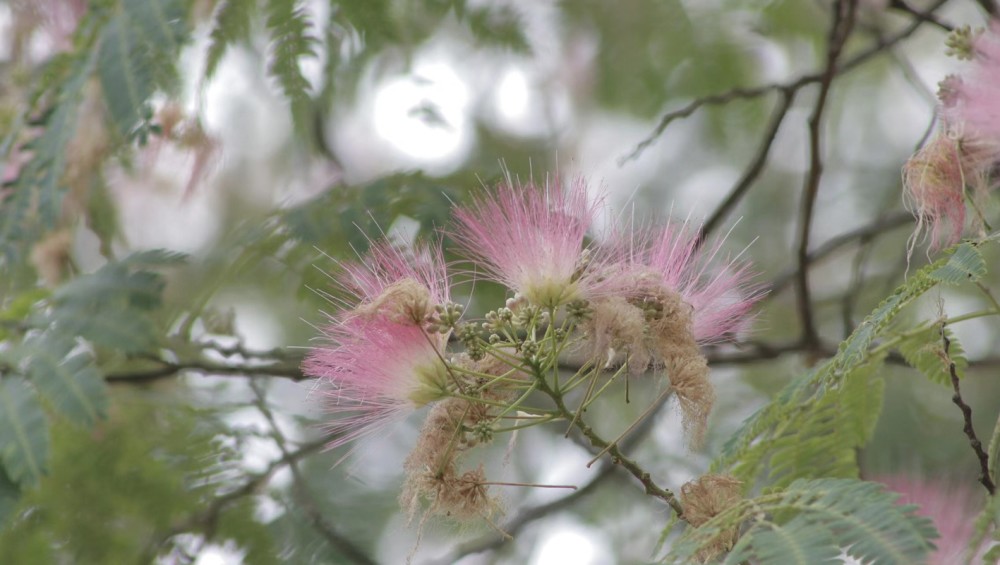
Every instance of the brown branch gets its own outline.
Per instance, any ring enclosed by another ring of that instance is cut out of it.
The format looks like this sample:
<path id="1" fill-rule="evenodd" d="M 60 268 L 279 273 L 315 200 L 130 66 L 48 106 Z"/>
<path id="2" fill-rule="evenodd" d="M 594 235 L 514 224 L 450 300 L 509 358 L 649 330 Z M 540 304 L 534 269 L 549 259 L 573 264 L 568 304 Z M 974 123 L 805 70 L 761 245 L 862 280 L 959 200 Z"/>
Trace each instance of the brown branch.
<path id="1" fill-rule="evenodd" d="M 699 234 L 699 240 L 703 241 L 706 236 L 712 232 L 738 203 L 763 171 L 778 132 L 788 113 L 795 99 L 796 89 L 791 89 L 780 90 L 780 101 L 775 110 L 769 126 L 765 133 L 754 157 L 737 183 L 704 224 Z"/>
<path id="2" fill-rule="evenodd" d="M 806 262 L 807 266 L 823 259 L 856 240 L 865 240 L 913 222 L 913 217 L 909 212 L 901 211 L 885 217 L 878 219 L 868 224 L 829 239 L 809 253 Z M 781 291 L 797 277 L 801 265 L 781 273 L 773 279 L 768 288 L 770 297 Z"/>
<path id="3" fill-rule="evenodd" d="M 985 10 L 990 17 L 995 18 L 1000 18 L 1000 6 L 993 0 L 976 0 L 977 4 Z"/>
<path id="4" fill-rule="evenodd" d="M 160 366 L 148 369 L 112 373 L 105 375 L 105 381 L 114 384 L 147 384 L 167 378 L 172 378 L 187 371 L 210 375 L 244 377 L 265 376 L 285 378 L 295 381 L 300 381 L 309 378 L 302 373 L 298 365 L 273 364 L 265 365 L 226 364 L 204 360 L 189 360 L 174 362 L 161 359 L 155 359 Z"/>
<path id="5" fill-rule="evenodd" d="M 265 396 L 257 381 L 253 380 L 250 384 L 256 398 L 256 406 L 272 428 L 272 436 L 279 448 L 285 459 L 289 459 L 288 467 L 292 475 L 295 498 L 310 520 L 314 528 L 327 542 L 331 546 L 343 556 L 358 564 L 365 565 L 375 565 L 375 561 L 346 537 L 339 533 L 329 522 L 317 506 L 309 490 L 306 480 L 298 466 L 297 461 L 290 459 L 291 455 L 288 449 L 286 440 L 280 429 L 274 416 L 266 401 Z"/>
<path id="6" fill-rule="evenodd" d="M 853 27 L 858 0 L 838 0 L 834 7 L 834 15 L 829 37 L 826 69 L 821 79 L 819 92 L 814 109 L 809 119 L 809 135 L 810 163 L 804 186 L 800 215 L 798 239 L 798 261 L 799 267 L 796 280 L 797 309 L 799 314 L 803 341 L 809 345 L 818 344 L 819 338 L 815 324 L 810 295 L 808 262 L 809 258 L 809 243 L 816 199 L 824 167 L 822 157 L 822 124 L 829 93 L 836 75 L 839 58 Z"/>
<path id="7" fill-rule="evenodd" d="M 185 532 L 194 531 L 204 532 L 206 538 L 211 539 L 216 531 L 222 514 L 228 507 L 242 499 L 258 493 L 278 470 L 287 465 L 320 451 L 330 442 L 329 438 L 322 439 L 301 445 L 297 450 L 285 454 L 280 458 L 273 461 L 262 472 L 248 476 L 247 480 L 241 485 L 221 495 L 214 497 L 205 509 L 172 526 L 169 531 L 154 537 L 152 542 L 147 546 L 146 555 L 142 562 L 151 562 L 162 547 L 174 537 Z"/>
<path id="8" fill-rule="evenodd" d="M 996 488 L 992 480 L 989 470 L 988 455 L 983 449 L 973 427 L 971 407 L 963 400 L 960 390 L 960 385 L 955 362 L 950 358 L 949 351 L 951 342 L 945 331 L 945 326 L 942 322 L 940 328 L 944 351 L 944 357 L 948 365 L 951 382 L 954 393 L 952 400 L 961 410 L 964 420 L 963 430 L 969 440 L 970 444 L 978 459 L 980 466 L 979 482 L 981 482 L 991 496 L 995 494 Z"/>
<path id="9" fill-rule="evenodd" d="M 649 147 L 654 144 L 672 122 L 692 115 L 704 106 L 724 105 L 734 101 L 757 98 L 775 91 L 796 91 L 801 88 L 823 80 L 825 71 L 801 76 L 796 80 L 785 83 L 775 83 L 753 87 L 738 87 L 722 93 L 707 96 L 693 100 L 685 106 L 677 110 L 665 113 L 651 133 L 637 144 L 634 149 L 617 160 L 619 166 L 637 158 Z M 896 34 L 884 39 L 880 37 L 872 46 L 844 62 L 838 69 L 840 74 L 853 70 L 884 51 L 909 37 L 925 24 L 925 20 L 950 0 L 937 0 L 926 10 L 915 14 L 914 21 Z"/>
<path id="10" fill-rule="evenodd" d="M 950 25 L 942 21 L 931 13 L 925 12 L 920 12 L 909 5 L 903 0 L 891 0 L 888 7 L 905 13 L 912 16 L 918 20 L 935 26 L 947 32 L 951 32 L 954 28 Z"/>

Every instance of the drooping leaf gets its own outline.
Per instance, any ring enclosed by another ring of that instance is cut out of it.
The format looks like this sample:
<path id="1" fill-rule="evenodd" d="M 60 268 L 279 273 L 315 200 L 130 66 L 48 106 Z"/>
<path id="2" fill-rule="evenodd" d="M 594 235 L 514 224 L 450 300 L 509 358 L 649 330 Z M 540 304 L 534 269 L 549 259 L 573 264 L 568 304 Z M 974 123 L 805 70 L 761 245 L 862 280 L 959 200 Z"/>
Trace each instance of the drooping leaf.
<path id="1" fill-rule="evenodd" d="M 46 398 L 59 415 L 73 422 L 86 425 L 92 424 L 105 415 L 107 407 L 107 387 L 88 353 L 70 353 L 75 345 L 63 336 L 41 334 L 28 340 L 23 347 L 22 358 L 27 359 L 27 375 L 40 394 Z"/>
<path id="2" fill-rule="evenodd" d="M 142 119 L 148 99 L 158 89 L 168 89 L 177 82 L 174 61 L 185 38 L 187 2 L 183 0 L 118 0 L 114 6 L 114 12 L 101 33 L 98 72 L 112 122 L 121 136 L 127 136 Z"/>
<path id="3" fill-rule="evenodd" d="M 826 477 L 858 477 L 856 451 L 870 440 L 882 408 L 883 380 L 879 374 L 884 358 L 880 356 L 842 375 L 836 385 L 824 390 L 824 394 L 813 397 L 800 397 L 794 394 L 782 395 L 775 401 L 783 417 L 758 431 L 755 443 L 744 450 L 740 459 L 734 462 L 728 472 L 751 484 L 763 468 L 767 470 L 767 484 L 774 486 L 785 486 L 798 479 Z"/>
<path id="4" fill-rule="evenodd" d="M 42 133 L 30 145 L 32 157 L 20 172 L 9 194 L 5 198 L 0 212 L 0 262 L 12 263 L 22 256 L 26 246 L 54 227 L 61 211 L 62 197 L 66 190 L 63 179 L 67 163 L 67 148 L 77 131 L 77 116 L 87 83 L 95 65 L 97 50 L 90 50 L 79 55 L 71 62 L 66 80 L 57 85 L 52 110 L 45 116 Z"/>
<path id="5" fill-rule="evenodd" d="M 44 413 L 34 390 L 23 378 L 12 375 L 4 375 L 0 382 L 0 459 L 9 478 L 22 486 L 35 486 L 46 470 L 49 447 L 48 426 Z"/>
<path id="6" fill-rule="evenodd" d="M 271 38 L 271 49 L 268 70 L 269 74 L 276 79 L 289 102 L 294 123 L 299 132 L 308 132 L 308 112 L 311 102 L 309 82 L 301 72 L 300 60 L 316 56 L 317 39 L 312 35 L 310 22 L 298 0 L 267 0 L 266 9 L 267 20 L 266 26 Z"/>
<path id="7" fill-rule="evenodd" d="M 211 34 L 211 41 L 206 58 L 205 78 L 211 78 L 231 44 L 249 39 L 253 20 L 256 13 L 257 0 L 223 0 L 218 6 Z"/>
<path id="8" fill-rule="evenodd" d="M 127 353 L 136 353 L 148 351 L 154 348 L 157 341 L 157 333 L 151 320 L 143 312 L 118 308 L 104 308 L 92 306 L 67 305 L 55 308 L 49 318 L 56 331 L 66 336 L 80 336 L 98 345 Z"/>

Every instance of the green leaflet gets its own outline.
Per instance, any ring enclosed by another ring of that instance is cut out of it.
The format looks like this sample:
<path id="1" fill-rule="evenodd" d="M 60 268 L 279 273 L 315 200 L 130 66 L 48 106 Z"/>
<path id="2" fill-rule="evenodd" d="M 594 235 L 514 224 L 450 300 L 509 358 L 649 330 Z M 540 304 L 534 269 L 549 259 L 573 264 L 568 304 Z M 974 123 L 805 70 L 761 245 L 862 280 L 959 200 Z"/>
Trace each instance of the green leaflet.
<path id="1" fill-rule="evenodd" d="M 167 89 L 177 82 L 174 62 L 187 33 L 186 24 L 187 4 L 186 0 L 119 0 L 115 5 L 114 14 L 105 26 L 99 39 L 98 73 L 111 120 L 120 135 L 126 138 L 142 119 L 147 99 L 158 89 Z"/>
<path id="2" fill-rule="evenodd" d="M 986 272 L 985 260 L 978 249 L 970 243 L 961 243 L 948 256 L 919 270 L 900 286 L 873 311 L 840 346 L 839 353 L 832 361 L 840 368 L 859 362 L 863 359 L 875 337 L 883 331 L 902 308 L 937 284 L 957 284 L 963 282 L 977 282 Z"/>
<path id="3" fill-rule="evenodd" d="M 698 527 L 686 530 L 666 558 L 667 563 L 688 563 L 726 532 L 745 524 L 741 537 L 723 563 L 837 563 L 841 550 L 864 563 L 890 565 L 922 562 L 934 546 L 929 541 L 938 536 L 930 520 L 914 514 L 915 507 L 896 505 L 897 494 L 885 491 L 883 485 L 851 479 L 797 480 L 784 489 L 741 502 Z"/>
<path id="4" fill-rule="evenodd" d="M 160 250 L 151 250 L 136 253 L 117 262 L 107 264 L 96 272 L 77 277 L 55 291 L 52 298 L 53 309 L 35 319 L 35 325 L 52 328 L 64 336 L 80 336 L 100 346 L 130 353 L 147 351 L 156 345 L 157 333 L 152 320 L 147 313 L 161 305 L 164 282 L 162 275 L 146 268 L 161 265 L 172 265 L 182 263 L 186 256 L 179 253 Z"/>
<path id="5" fill-rule="evenodd" d="M 75 423 L 91 425 L 105 415 L 108 403 L 107 388 L 90 355 L 85 353 L 69 354 L 75 345 L 71 340 L 54 336 L 50 337 L 36 336 L 24 343 L 22 357 L 27 359 L 27 373 L 33 385 L 47 399 L 58 414 Z"/>
<path id="6" fill-rule="evenodd" d="M 885 357 L 881 356 L 855 368 L 840 379 L 840 386 L 831 388 L 825 394 L 804 400 L 795 395 L 783 397 L 779 405 L 786 416 L 772 427 L 760 429 L 757 443 L 745 449 L 740 460 L 733 465 L 730 471 L 734 476 L 751 483 L 762 469 L 767 469 L 768 485 L 782 487 L 798 479 L 824 476 L 841 477 L 857 477 L 856 449 L 866 444 L 870 439 L 882 407 L 883 380 L 879 375 Z M 794 410 L 794 406 L 804 406 L 808 401 L 808 408 Z"/>
<path id="7" fill-rule="evenodd" d="M 929 273 L 929 277 L 935 281 L 946 284 L 959 284 L 965 282 L 976 282 L 987 273 L 987 267 L 984 258 L 973 243 L 963 243 L 955 247 L 949 259 L 942 265 L 934 269 Z"/>
<path id="8" fill-rule="evenodd" d="M 898 349 L 908 364 L 920 372 L 933 382 L 946 386 L 951 388 L 951 379 L 949 363 L 945 359 L 941 325 L 937 324 L 918 333 L 908 336 L 900 342 Z M 947 357 L 955 366 L 957 377 L 963 378 L 968 364 L 964 351 L 960 343 L 948 327 L 942 328 L 950 343 Z"/>
<path id="9" fill-rule="evenodd" d="M 6 374 L 0 381 L 0 457 L 8 477 L 21 486 L 35 486 L 45 471 L 49 448 L 48 427 L 45 416 L 35 392 L 23 378 Z"/>
<path id="10" fill-rule="evenodd" d="M 844 472 L 849 461 L 837 455 L 860 445 L 856 440 L 865 435 L 857 431 L 853 435 L 831 427 L 831 416 L 819 417 L 809 416 L 812 411 L 834 411 L 834 415 L 845 415 L 851 408 L 840 404 L 843 400 L 875 402 L 876 395 L 866 400 L 854 395 L 865 392 L 851 392 L 848 380 L 867 361 L 869 353 L 873 340 L 886 329 L 901 309 L 939 283 L 974 282 L 984 273 L 985 263 L 977 247 L 968 243 L 958 245 L 948 256 L 917 271 L 877 307 L 840 346 L 838 354 L 812 371 L 795 379 L 770 403 L 749 418 L 744 425 L 727 443 L 719 457 L 713 462 L 712 470 L 716 472 L 733 467 L 732 473 L 751 484 L 773 457 L 779 459 L 778 474 L 772 469 L 768 476 L 786 481 L 799 477 L 818 476 L 827 471 Z M 872 405 L 856 409 L 868 436 L 879 411 Z M 813 469 L 803 455 L 795 455 L 796 449 L 822 455 Z M 876 398 L 881 406 L 880 391 Z"/>
<path id="11" fill-rule="evenodd" d="M 104 309 L 97 307 L 83 307 L 73 305 L 55 308 L 49 320 L 53 321 L 55 330 L 66 336 L 80 336 L 102 347 L 129 353 L 137 353 L 151 350 L 157 343 L 157 332 L 151 320 L 144 313 L 119 309 Z"/>

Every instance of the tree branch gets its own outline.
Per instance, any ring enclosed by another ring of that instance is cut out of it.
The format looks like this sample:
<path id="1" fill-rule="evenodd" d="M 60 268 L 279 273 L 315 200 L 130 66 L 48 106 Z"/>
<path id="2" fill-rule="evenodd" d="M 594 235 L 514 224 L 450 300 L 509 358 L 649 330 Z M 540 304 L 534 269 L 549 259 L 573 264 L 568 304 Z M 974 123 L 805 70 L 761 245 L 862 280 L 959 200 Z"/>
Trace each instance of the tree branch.
<path id="1" fill-rule="evenodd" d="M 982 447 L 973 427 L 971 407 L 965 403 L 961 395 L 959 380 L 955 363 L 950 357 L 949 352 L 951 343 L 945 331 L 945 326 L 942 322 L 940 328 L 944 352 L 944 361 L 948 363 L 950 378 L 954 393 L 952 400 L 959 408 L 963 414 L 964 422 L 963 430 L 969 440 L 971 446 L 976 455 L 980 465 L 979 481 L 986 489 L 991 496 L 995 495 L 996 488 L 992 480 L 989 465 L 988 456 Z"/>
<path id="2" fill-rule="evenodd" d="M 706 236 L 712 232 L 738 203 L 763 171 L 778 132 L 788 113 L 794 101 L 796 93 L 795 89 L 780 90 L 780 101 L 775 110 L 769 126 L 764 135 L 755 155 L 739 180 L 727 196 L 703 225 L 699 234 L 699 240 L 703 241 Z"/>
<path id="3" fill-rule="evenodd" d="M 649 147 L 654 144 L 672 122 L 692 115 L 704 106 L 722 105 L 733 101 L 757 98 L 775 91 L 796 91 L 802 87 L 823 81 L 825 71 L 802 76 L 796 80 L 785 83 L 775 83 L 754 87 L 738 87 L 725 92 L 696 99 L 679 109 L 664 114 L 652 132 L 637 144 L 634 149 L 617 160 L 619 166 L 637 158 Z M 915 14 L 914 21 L 896 34 L 885 39 L 879 38 L 871 47 L 846 61 L 838 67 L 840 75 L 854 69 L 896 44 L 908 38 L 924 25 L 927 19 L 950 0 L 936 0 L 926 11 Z"/>
<path id="4" fill-rule="evenodd" d="M 809 129 L 810 167 L 804 183 L 799 225 L 798 242 L 798 271 L 796 281 L 796 297 L 803 341 L 810 345 L 818 344 L 819 339 L 813 315 L 808 277 L 809 243 L 815 203 L 823 172 L 822 127 L 824 113 L 841 53 L 853 27 L 858 0 L 838 0 L 834 6 L 834 15 L 829 37 L 826 68 L 820 81 L 820 88 L 814 109 L 808 121 Z"/>
<path id="5" fill-rule="evenodd" d="M 285 459 L 290 459 L 288 464 L 293 480 L 293 489 L 296 500 L 302 507 L 316 531 L 335 549 L 343 556 L 358 564 L 365 565 L 376 565 L 374 560 L 347 538 L 338 532 L 329 522 L 314 502 L 305 479 L 300 470 L 296 461 L 290 458 L 291 454 L 288 449 L 286 440 L 280 430 L 272 412 L 267 403 L 264 394 L 256 380 L 251 380 L 250 385 L 256 397 L 256 406 L 268 422 L 272 429 L 272 436 Z"/>

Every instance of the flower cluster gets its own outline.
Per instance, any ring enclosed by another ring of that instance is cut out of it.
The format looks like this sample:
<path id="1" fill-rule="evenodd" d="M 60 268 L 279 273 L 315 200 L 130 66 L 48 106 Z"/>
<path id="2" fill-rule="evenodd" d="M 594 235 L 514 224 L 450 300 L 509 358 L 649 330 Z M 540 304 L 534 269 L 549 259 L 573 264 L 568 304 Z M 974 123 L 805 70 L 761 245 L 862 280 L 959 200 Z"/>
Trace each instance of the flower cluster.
<path id="1" fill-rule="evenodd" d="M 969 72 L 965 76 L 951 75 L 941 82 L 938 95 L 940 128 L 927 144 L 906 163 L 903 169 L 904 198 L 915 213 L 918 223 L 910 248 L 922 234 L 930 238 L 932 248 L 954 244 L 961 238 L 965 228 L 967 202 L 976 212 L 972 219 L 973 230 L 982 230 L 986 223 L 982 210 L 988 194 L 996 185 L 994 170 L 1000 159 L 1000 100 L 996 95 L 1000 86 L 1000 29 L 995 24 L 990 30 L 973 32 L 968 27 L 957 29 L 948 38 L 949 54 L 971 61 Z"/>
<path id="2" fill-rule="evenodd" d="M 578 421 L 599 379 L 613 379 L 626 371 L 636 374 L 663 371 L 681 409 L 688 438 L 696 445 L 703 436 L 714 396 L 701 346 L 732 338 L 748 326 L 752 304 L 763 295 L 745 262 L 722 260 L 722 240 L 705 241 L 686 224 L 651 228 L 623 225 L 612 228 L 610 235 L 594 238 L 593 227 L 603 207 L 589 199 L 585 184 L 578 182 L 567 185 L 504 184 L 454 211 L 455 223 L 447 232 L 472 265 L 470 273 L 505 285 L 514 295 L 479 322 L 462 321 L 462 307 L 451 302 L 450 281 L 440 244 L 404 247 L 387 243 L 373 244 L 363 261 L 344 264 L 335 280 L 342 309 L 324 330 L 326 344 L 311 351 L 303 367 L 307 375 L 317 378 L 332 420 L 328 427 L 335 437 L 330 447 L 348 445 L 425 406 L 430 407 L 417 443 L 405 464 L 406 479 L 400 503 L 413 515 L 418 509 L 459 519 L 489 518 L 500 508 L 481 465 L 465 461 L 472 449 L 492 441 L 496 435 L 555 420 Z M 569 378 L 559 372 L 568 359 L 583 356 L 582 368 Z M 585 392 L 578 412 L 570 410 L 563 400 L 578 389 Z"/>

